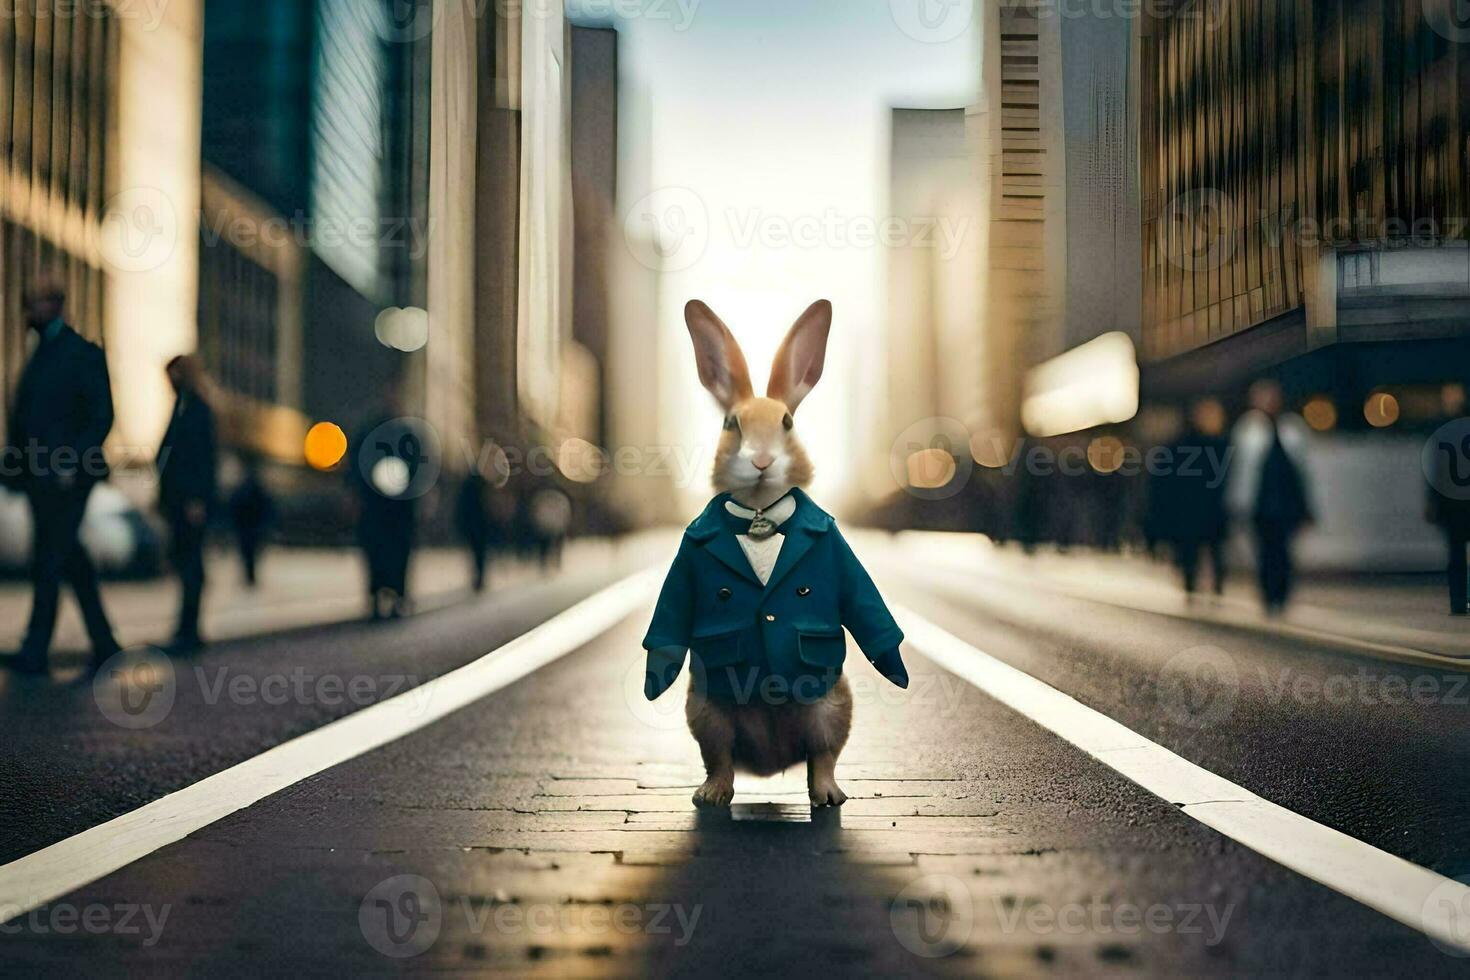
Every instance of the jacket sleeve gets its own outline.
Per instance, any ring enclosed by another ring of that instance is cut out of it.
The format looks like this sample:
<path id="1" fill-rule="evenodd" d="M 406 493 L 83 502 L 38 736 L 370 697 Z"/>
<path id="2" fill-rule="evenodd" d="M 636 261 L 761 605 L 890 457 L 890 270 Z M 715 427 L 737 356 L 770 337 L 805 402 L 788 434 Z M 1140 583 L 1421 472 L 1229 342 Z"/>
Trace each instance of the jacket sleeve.
<path id="1" fill-rule="evenodd" d="M 653 701 L 670 687 L 682 669 L 691 641 L 694 607 L 693 573 L 689 539 L 685 537 L 661 590 L 652 621 L 642 644 L 647 652 L 645 696 Z"/>
<path id="2" fill-rule="evenodd" d="M 834 537 L 842 579 L 840 615 L 843 623 L 867 658 L 882 675 L 901 688 L 907 688 L 909 680 L 899 649 L 904 636 L 870 577 L 835 525 L 830 532 Z"/>

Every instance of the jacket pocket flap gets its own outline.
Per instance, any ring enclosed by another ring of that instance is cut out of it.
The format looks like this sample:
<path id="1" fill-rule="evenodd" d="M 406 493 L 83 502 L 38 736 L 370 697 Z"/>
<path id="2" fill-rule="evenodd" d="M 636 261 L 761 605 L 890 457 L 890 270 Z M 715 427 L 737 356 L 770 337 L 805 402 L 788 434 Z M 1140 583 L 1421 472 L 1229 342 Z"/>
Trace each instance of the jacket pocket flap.
<path id="1" fill-rule="evenodd" d="M 691 650 L 705 668 L 720 667 L 740 662 L 743 658 L 742 651 L 742 637 L 746 630 L 738 628 L 704 636 L 694 636 L 691 641 Z"/>
<path id="2" fill-rule="evenodd" d="M 802 661 L 808 665 L 826 668 L 840 667 L 845 660 L 846 640 L 841 628 L 834 631 L 802 631 L 798 633 L 799 654 Z"/>

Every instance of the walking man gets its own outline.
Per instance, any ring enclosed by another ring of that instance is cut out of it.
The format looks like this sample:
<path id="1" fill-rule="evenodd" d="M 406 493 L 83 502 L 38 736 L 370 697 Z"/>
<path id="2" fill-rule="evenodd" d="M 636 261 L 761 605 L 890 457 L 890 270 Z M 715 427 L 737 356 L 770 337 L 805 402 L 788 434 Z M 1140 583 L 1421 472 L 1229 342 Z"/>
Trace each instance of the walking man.
<path id="1" fill-rule="evenodd" d="M 92 646 L 94 669 L 119 650 L 102 605 L 94 567 L 78 538 L 91 489 L 109 474 L 101 447 L 113 424 L 113 407 L 106 358 L 101 349 L 81 337 L 64 322 L 65 292 L 59 281 L 46 279 L 34 283 L 24 291 L 23 304 L 28 325 L 40 340 L 20 379 L 10 422 L 4 470 L 6 481 L 27 495 L 33 518 L 32 574 L 33 604 L 26 637 L 13 666 L 22 673 L 46 673 L 63 577 L 70 582 L 80 606 Z"/>
<path id="2" fill-rule="evenodd" d="M 201 364 L 195 356 L 176 356 L 165 369 L 177 396 L 174 412 L 158 453 L 161 473 L 159 504 L 170 528 L 171 559 L 182 586 L 181 608 L 172 647 L 179 652 L 192 652 L 202 645 L 198 624 L 205 581 L 204 548 L 208 519 L 216 497 L 216 439 L 214 415 L 208 400 L 208 382 Z"/>
<path id="3" fill-rule="evenodd" d="M 1306 476 L 1300 457 L 1303 448 L 1298 417 L 1285 412 L 1282 389 L 1273 381 L 1261 381 L 1251 388 L 1250 401 L 1258 416 L 1266 421 L 1264 452 L 1255 471 L 1254 498 L 1251 514 L 1255 532 L 1259 580 L 1266 613 L 1273 616 L 1281 613 L 1289 601 L 1294 585 L 1295 571 L 1293 557 L 1294 538 L 1313 518 Z"/>

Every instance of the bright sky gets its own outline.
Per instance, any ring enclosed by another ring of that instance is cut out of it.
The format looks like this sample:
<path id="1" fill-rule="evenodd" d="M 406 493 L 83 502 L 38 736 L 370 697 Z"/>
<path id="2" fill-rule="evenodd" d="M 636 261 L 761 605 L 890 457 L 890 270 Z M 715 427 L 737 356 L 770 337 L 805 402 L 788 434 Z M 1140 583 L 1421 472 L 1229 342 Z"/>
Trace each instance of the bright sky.
<path id="1" fill-rule="evenodd" d="M 976 102 L 979 84 L 978 27 L 968 0 L 575 0 L 567 6 L 576 23 L 596 23 L 596 14 L 616 9 L 621 61 L 621 208 L 637 224 L 658 221 L 675 244 L 663 282 L 660 383 L 664 438 L 686 445 L 710 445 L 718 435 L 719 413 L 698 383 L 681 311 L 688 298 L 703 298 L 726 320 L 744 347 L 760 391 L 779 341 L 799 313 L 818 297 L 834 301 L 836 317 L 826 376 L 802 409 L 797 424 L 818 468 L 818 499 L 836 501 L 861 440 L 852 430 L 861 413 L 863 371 L 881 370 L 872 353 L 884 313 L 884 250 L 870 239 L 886 213 L 889 106 L 956 107 Z"/>

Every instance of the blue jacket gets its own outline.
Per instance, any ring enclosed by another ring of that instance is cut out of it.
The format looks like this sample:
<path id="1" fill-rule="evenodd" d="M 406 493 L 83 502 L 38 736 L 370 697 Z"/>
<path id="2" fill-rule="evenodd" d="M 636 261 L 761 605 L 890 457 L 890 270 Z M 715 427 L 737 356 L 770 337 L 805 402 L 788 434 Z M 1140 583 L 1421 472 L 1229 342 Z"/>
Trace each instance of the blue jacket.
<path id="1" fill-rule="evenodd" d="M 738 521 L 725 511 L 728 494 L 719 494 L 687 529 L 676 558 L 664 584 L 643 646 L 648 652 L 645 694 L 653 700 L 672 684 L 690 650 L 694 685 L 711 696 L 747 703 L 756 700 L 810 702 L 826 694 L 841 674 L 846 652 L 844 625 L 875 668 L 896 685 L 907 688 L 908 678 L 898 650 L 904 637 L 873 583 L 830 517 L 797 488 L 793 490 L 797 509 L 779 528 L 786 536 L 768 583 L 762 587 L 737 539 Z"/>

